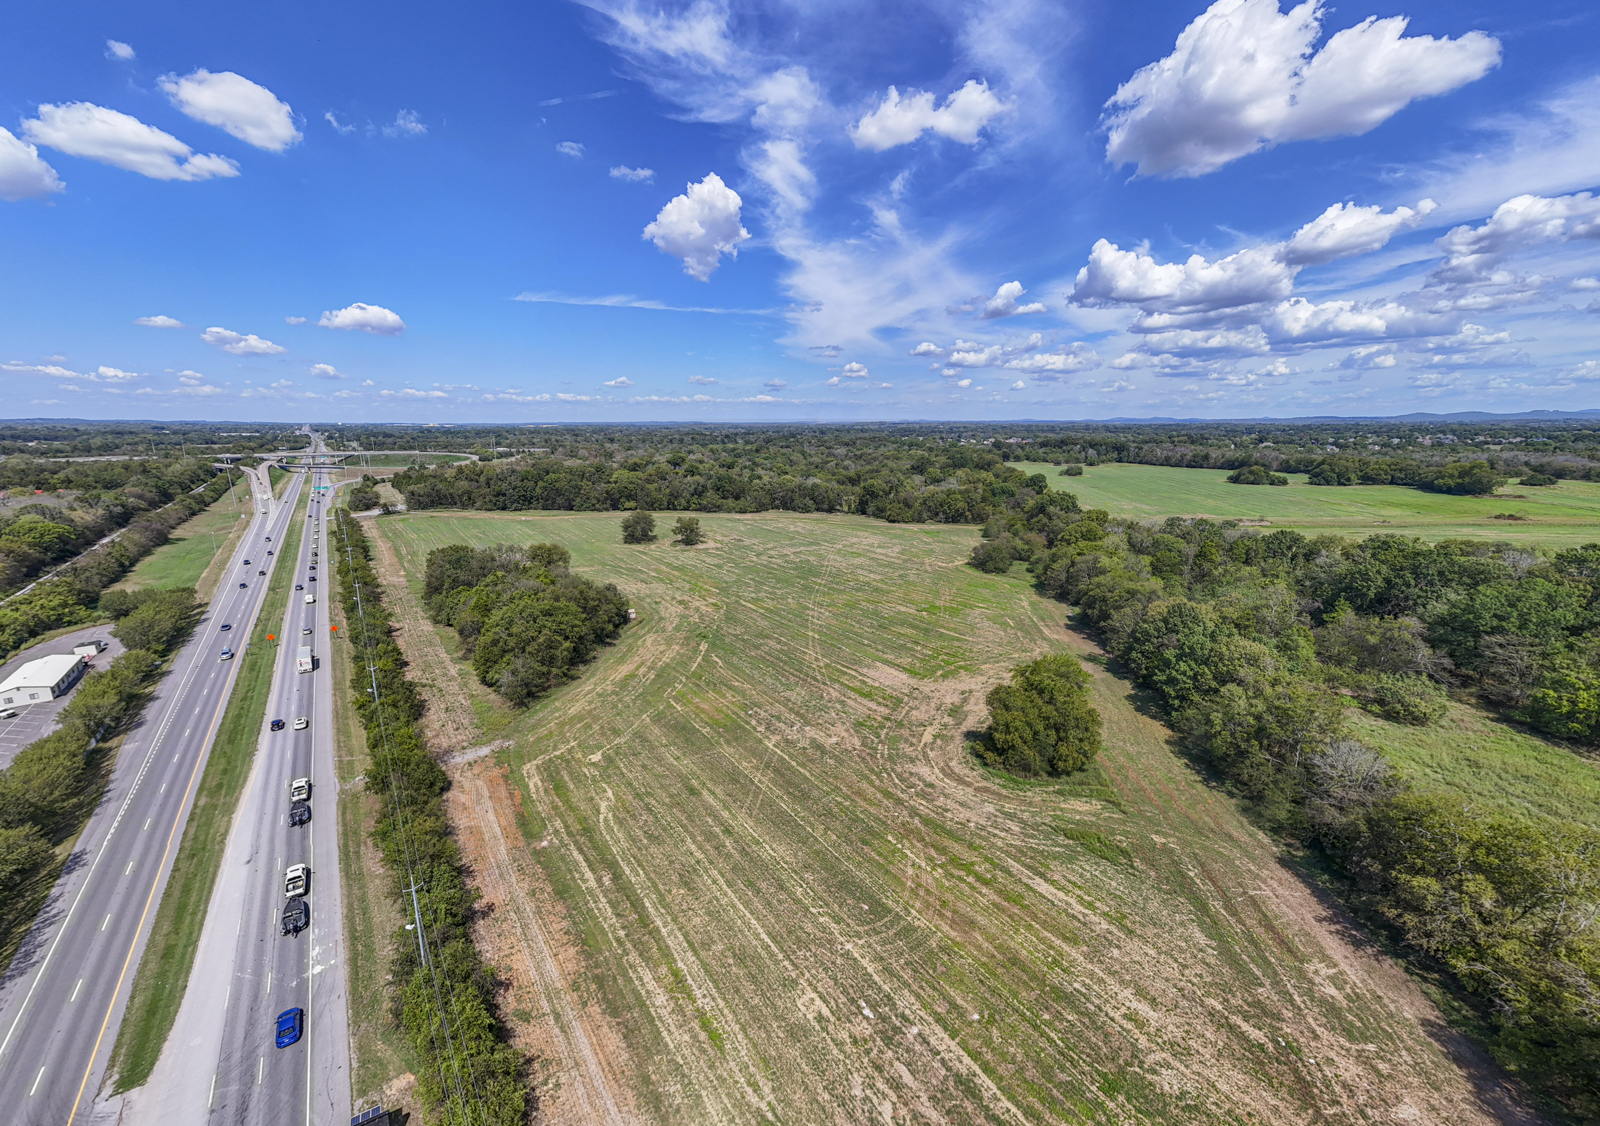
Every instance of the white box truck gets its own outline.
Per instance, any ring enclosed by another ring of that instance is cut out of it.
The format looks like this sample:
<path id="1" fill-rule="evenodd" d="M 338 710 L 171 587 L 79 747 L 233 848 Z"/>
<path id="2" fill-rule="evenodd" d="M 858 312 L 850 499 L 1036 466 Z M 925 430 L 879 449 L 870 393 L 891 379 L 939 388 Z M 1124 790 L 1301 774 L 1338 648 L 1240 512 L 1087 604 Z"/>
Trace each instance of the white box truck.
<path id="1" fill-rule="evenodd" d="M 297 657 L 297 670 L 302 673 L 314 671 L 314 659 L 311 646 L 303 645 L 298 648 Z"/>
<path id="2" fill-rule="evenodd" d="M 316 600 L 315 595 L 307 593 L 304 598 L 304 603 L 308 605 L 315 604 Z"/>

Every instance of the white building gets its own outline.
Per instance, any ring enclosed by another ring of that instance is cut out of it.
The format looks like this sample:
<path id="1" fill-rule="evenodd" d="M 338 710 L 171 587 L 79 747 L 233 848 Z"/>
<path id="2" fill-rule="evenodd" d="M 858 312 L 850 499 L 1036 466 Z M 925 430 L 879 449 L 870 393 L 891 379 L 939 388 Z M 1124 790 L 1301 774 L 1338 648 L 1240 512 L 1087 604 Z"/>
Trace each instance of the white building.
<path id="1" fill-rule="evenodd" d="M 45 656 L 26 663 L 0 684 L 0 706 L 21 706 L 53 699 L 70 690 L 88 667 L 84 655 L 73 653 Z"/>

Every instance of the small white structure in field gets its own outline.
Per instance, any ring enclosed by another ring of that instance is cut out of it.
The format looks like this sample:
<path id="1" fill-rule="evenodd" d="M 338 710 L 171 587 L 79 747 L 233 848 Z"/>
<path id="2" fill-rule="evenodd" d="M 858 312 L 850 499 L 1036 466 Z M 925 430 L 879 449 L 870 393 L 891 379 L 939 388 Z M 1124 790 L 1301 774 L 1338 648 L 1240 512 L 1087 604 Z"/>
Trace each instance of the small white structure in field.
<path id="1" fill-rule="evenodd" d="M 627 612 L 627 617 L 630 622 L 636 620 L 637 612 L 635 608 L 629 608 Z"/>
<path id="2" fill-rule="evenodd" d="M 84 656 L 77 653 L 47 655 L 26 663 L 0 684 L 0 706 L 21 706 L 53 699 L 70 690 L 88 667 Z"/>

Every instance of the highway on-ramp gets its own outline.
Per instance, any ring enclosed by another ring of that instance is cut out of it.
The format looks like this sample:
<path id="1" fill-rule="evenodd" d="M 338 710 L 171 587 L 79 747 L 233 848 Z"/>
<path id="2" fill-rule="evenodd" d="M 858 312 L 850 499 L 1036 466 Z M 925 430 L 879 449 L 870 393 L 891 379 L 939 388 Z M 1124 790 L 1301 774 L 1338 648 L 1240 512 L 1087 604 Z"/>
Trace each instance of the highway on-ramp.
<path id="1" fill-rule="evenodd" d="M 223 647 L 243 650 L 278 556 L 265 554 L 283 539 L 304 479 L 296 473 L 280 502 L 261 490 L 265 473 L 252 476 L 257 510 L 214 599 L 123 743 L 107 790 L 40 917 L 0 984 L 0 1103 L 5 1121 L 21 1126 L 65 1126 L 82 1121 L 99 1088 L 151 923 L 161 906 L 161 897 L 205 763 L 235 680 L 238 661 L 220 659 Z"/>

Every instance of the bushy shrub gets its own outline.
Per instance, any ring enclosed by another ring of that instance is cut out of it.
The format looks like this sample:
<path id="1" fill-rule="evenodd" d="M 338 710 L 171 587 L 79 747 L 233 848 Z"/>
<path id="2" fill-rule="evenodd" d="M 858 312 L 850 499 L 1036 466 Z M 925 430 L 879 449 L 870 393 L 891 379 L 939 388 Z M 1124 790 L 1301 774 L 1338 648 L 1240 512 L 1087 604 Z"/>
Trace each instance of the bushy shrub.
<path id="1" fill-rule="evenodd" d="M 1393 722 L 1415 726 L 1426 726 L 1439 722 L 1448 713 L 1448 696 L 1439 685 L 1421 676 L 1378 673 L 1364 681 L 1358 689 L 1357 697 L 1363 708 Z"/>
<path id="2" fill-rule="evenodd" d="M 622 522 L 623 542 L 627 544 L 640 544 L 653 542 L 657 538 L 655 532 L 655 521 L 652 514 L 642 510 L 631 512 Z"/>
<path id="3" fill-rule="evenodd" d="M 1068 656 L 1048 656 L 1013 669 L 1011 681 L 991 689 L 986 701 L 990 712 L 990 725 L 981 754 L 988 764 L 1022 776 L 1065 775 L 1083 769 L 1097 756 L 1100 743 L 1101 720 L 1088 699 L 1089 677 L 1076 658 Z"/>
<path id="4" fill-rule="evenodd" d="M 1533 487 L 1547 487 L 1554 486 L 1559 483 L 1559 479 L 1551 475 L 1540 473 L 1532 473 L 1521 478 L 1519 485 Z"/>
<path id="5" fill-rule="evenodd" d="M 1287 476 L 1271 472 L 1265 465 L 1253 464 L 1237 469 L 1225 479 L 1230 483 L 1252 485 L 1287 486 L 1289 482 Z"/>

